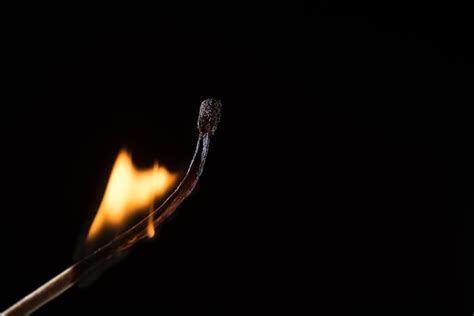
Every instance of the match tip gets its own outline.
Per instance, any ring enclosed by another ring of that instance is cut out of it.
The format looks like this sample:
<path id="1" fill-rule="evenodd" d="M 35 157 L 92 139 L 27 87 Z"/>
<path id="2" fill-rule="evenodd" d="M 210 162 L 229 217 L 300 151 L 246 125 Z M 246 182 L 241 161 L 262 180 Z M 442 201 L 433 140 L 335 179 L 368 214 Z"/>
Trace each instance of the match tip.
<path id="1" fill-rule="evenodd" d="M 207 133 L 213 135 L 215 131 L 220 120 L 221 115 L 221 111 L 222 105 L 220 100 L 212 98 L 204 100 L 201 104 L 198 121 L 198 129 L 201 134 Z"/>

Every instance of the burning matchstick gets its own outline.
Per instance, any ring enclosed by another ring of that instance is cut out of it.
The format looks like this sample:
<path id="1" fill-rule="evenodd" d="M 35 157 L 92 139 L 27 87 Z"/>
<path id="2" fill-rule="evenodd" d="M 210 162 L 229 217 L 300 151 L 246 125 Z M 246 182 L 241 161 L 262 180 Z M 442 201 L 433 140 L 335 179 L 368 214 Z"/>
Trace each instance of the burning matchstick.
<path id="1" fill-rule="evenodd" d="M 131 228 L 117 236 L 111 241 L 83 259 L 77 262 L 59 274 L 0 314 L 2 316 L 28 315 L 64 292 L 78 282 L 82 280 L 92 272 L 101 267 L 117 254 L 131 247 L 137 242 L 154 234 L 154 229 L 150 229 L 150 222 L 154 223 L 151 227 L 156 228 L 172 214 L 186 197 L 192 192 L 202 173 L 210 144 L 210 140 L 216 129 L 220 119 L 221 101 L 214 99 L 207 99 L 201 103 L 197 126 L 199 132 L 199 136 L 193 158 L 186 173 L 173 193 L 160 206 Z"/>

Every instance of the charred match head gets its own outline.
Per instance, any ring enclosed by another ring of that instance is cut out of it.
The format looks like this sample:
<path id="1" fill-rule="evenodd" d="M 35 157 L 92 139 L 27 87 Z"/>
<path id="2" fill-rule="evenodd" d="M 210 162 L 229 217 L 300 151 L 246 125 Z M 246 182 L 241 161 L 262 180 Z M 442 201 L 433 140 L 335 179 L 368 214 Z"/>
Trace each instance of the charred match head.
<path id="1" fill-rule="evenodd" d="M 220 100 L 212 98 L 204 100 L 201 104 L 199 113 L 198 124 L 198 129 L 201 134 L 206 134 L 213 135 L 215 131 L 220 120 L 221 114 L 221 109 L 222 105 Z"/>

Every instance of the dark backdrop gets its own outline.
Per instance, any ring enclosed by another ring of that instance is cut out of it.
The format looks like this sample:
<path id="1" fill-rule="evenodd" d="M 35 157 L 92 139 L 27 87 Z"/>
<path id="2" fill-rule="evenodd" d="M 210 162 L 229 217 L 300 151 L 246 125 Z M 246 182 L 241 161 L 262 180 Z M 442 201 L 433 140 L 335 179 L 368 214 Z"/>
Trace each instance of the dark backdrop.
<path id="1" fill-rule="evenodd" d="M 471 251 L 466 242 L 472 198 L 467 171 L 471 143 L 469 120 L 462 104 L 472 104 L 464 74 L 473 69 L 468 48 L 435 31 L 423 33 L 422 24 L 390 21 L 364 7 L 307 3 L 303 20 L 295 23 L 283 18 L 239 27 L 187 28 L 177 23 L 163 24 L 154 32 L 57 32 L 40 34 L 19 57 L 21 83 L 26 82 L 18 95 L 28 94 L 30 101 L 12 103 L 11 111 L 3 113 L 3 209 L 0 213 L 1 281 L 1 310 L 73 263 L 72 256 L 99 203 L 116 154 L 122 146 L 130 149 L 138 166 L 148 167 L 155 158 L 174 172 L 185 171 L 197 138 L 196 121 L 199 103 L 208 96 L 222 99 L 224 110 L 201 182 L 153 242 L 136 245 L 131 254 L 88 288 L 71 290 L 38 311 L 37 315 L 115 314 L 152 315 L 272 313 L 279 310 L 293 315 L 317 312 L 339 314 L 453 314 L 468 310 L 472 291 Z"/>

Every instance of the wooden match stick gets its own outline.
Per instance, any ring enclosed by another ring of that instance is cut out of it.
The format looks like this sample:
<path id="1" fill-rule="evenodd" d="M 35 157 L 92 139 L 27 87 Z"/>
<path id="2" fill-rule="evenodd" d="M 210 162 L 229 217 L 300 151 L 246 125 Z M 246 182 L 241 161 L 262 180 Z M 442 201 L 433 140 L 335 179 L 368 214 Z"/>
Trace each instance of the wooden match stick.
<path id="1" fill-rule="evenodd" d="M 101 266 L 117 254 L 124 250 L 129 248 L 138 241 L 147 237 L 147 227 L 150 216 L 153 220 L 155 228 L 168 218 L 188 195 L 192 192 L 202 173 L 210 144 L 210 138 L 214 133 L 220 120 L 221 102 L 215 99 L 207 99 L 201 103 L 198 121 L 199 136 L 194 154 L 188 169 L 186 173 L 175 190 L 163 203 L 163 204 L 134 226 L 129 229 L 115 238 L 107 244 L 98 249 L 93 253 L 71 266 L 19 301 L 3 312 L 2 316 L 11 316 L 28 315 L 61 294 L 88 275 L 97 268 Z"/>

